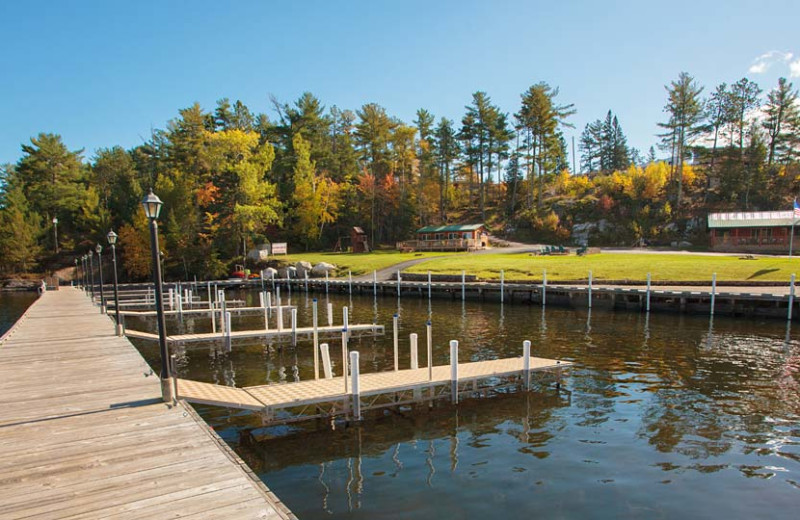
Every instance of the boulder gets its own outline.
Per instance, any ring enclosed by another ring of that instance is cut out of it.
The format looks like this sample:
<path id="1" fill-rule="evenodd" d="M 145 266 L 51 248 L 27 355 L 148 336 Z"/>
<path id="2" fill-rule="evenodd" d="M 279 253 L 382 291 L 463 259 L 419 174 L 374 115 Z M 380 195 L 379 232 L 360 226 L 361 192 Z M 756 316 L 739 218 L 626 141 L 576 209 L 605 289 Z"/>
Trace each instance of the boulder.
<path id="1" fill-rule="evenodd" d="M 309 273 L 310 276 L 313 267 L 311 263 L 306 261 L 298 261 L 295 265 L 297 272 L 298 277 L 303 278 L 305 277 L 305 273 Z"/>
<path id="2" fill-rule="evenodd" d="M 262 244 L 257 247 L 248 251 L 247 257 L 257 262 L 266 262 L 269 258 L 269 244 Z"/>
<path id="3" fill-rule="evenodd" d="M 326 273 L 330 275 L 335 274 L 336 267 L 330 263 L 322 262 L 312 268 L 312 275 L 318 277 L 325 277 Z"/>

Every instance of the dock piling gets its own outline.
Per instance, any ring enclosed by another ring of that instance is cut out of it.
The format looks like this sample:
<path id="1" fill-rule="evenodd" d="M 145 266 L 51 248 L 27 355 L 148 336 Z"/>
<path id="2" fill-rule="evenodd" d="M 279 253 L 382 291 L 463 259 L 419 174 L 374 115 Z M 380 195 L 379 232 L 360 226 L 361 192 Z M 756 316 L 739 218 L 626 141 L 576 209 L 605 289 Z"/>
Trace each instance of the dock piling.
<path id="1" fill-rule="evenodd" d="M 232 328 L 231 323 L 231 314 L 228 310 L 225 313 L 225 341 L 226 339 L 225 348 L 228 353 L 232 350 L 231 331 Z"/>
<path id="2" fill-rule="evenodd" d="M 349 310 L 347 306 L 344 306 L 342 312 L 343 310 L 343 327 L 344 329 L 348 329 L 349 319 Z"/>
<path id="3" fill-rule="evenodd" d="M 329 274 L 327 270 L 325 272 L 325 290 L 327 296 L 329 293 Z"/>
<path id="4" fill-rule="evenodd" d="M 312 301 L 312 315 L 313 337 L 314 359 L 314 378 L 317 379 L 319 378 L 319 350 L 320 346 L 318 344 L 318 317 L 317 300 L 315 297 Z"/>
<path id="5" fill-rule="evenodd" d="M 277 311 L 277 327 L 278 331 L 283 331 L 283 324 L 284 326 L 283 319 L 283 309 L 282 305 L 278 302 Z"/>
<path id="6" fill-rule="evenodd" d="M 400 298 L 401 292 L 401 274 L 399 269 L 397 272 L 397 294 L 398 298 Z"/>
<path id="7" fill-rule="evenodd" d="M 373 287 L 374 297 L 377 298 L 377 272 L 375 269 L 373 272 Z"/>
<path id="8" fill-rule="evenodd" d="M 320 349 L 322 360 L 324 375 L 325 379 L 333 379 L 332 370 L 330 357 L 329 346 L 327 343 L 320 344 Z"/>
<path id="9" fill-rule="evenodd" d="M 523 343 L 523 369 L 525 380 L 525 389 L 530 391 L 530 363 L 531 341 L 525 340 Z"/>
<path id="10" fill-rule="evenodd" d="M 715 311 L 715 306 L 716 284 L 716 273 L 712 273 L 712 289 L 711 294 L 710 311 L 710 315 L 713 316 Z"/>
<path id="11" fill-rule="evenodd" d="M 352 283 L 352 275 L 351 271 L 348 271 L 348 280 L 349 290 L 349 294 L 352 298 L 352 288 L 353 290 Z"/>
<path id="12" fill-rule="evenodd" d="M 647 278 L 646 299 L 646 312 L 648 313 L 650 312 L 650 308 L 651 286 L 651 274 L 647 272 Z"/>
<path id="13" fill-rule="evenodd" d="M 546 304 L 547 279 L 547 276 L 546 269 L 543 270 L 542 289 L 542 306 L 544 307 Z"/>
<path id="14" fill-rule="evenodd" d="M 592 283 L 593 279 L 592 275 L 592 271 L 589 271 L 588 276 L 588 308 L 591 309 L 592 307 Z"/>
<path id="15" fill-rule="evenodd" d="M 458 340 L 451 340 L 450 343 L 451 386 L 452 400 L 453 404 L 458 404 Z"/>
<path id="16" fill-rule="evenodd" d="M 431 300 L 432 292 L 431 275 L 431 271 L 428 271 L 427 287 L 428 289 L 428 298 L 429 302 Z"/>
<path id="17" fill-rule="evenodd" d="M 792 316 L 793 307 L 795 292 L 795 280 L 796 278 L 795 273 L 792 273 L 790 280 L 789 292 L 788 309 L 787 320 L 791 322 Z"/>
<path id="18" fill-rule="evenodd" d="M 432 324 L 429 319 L 426 324 L 427 342 L 427 354 L 428 376 L 428 380 L 431 381 L 432 379 L 432 369 L 433 365 L 432 358 Z"/>
<path id="19" fill-rule="evenodd" d="M 465 301 L 465 270 L 462 270 L 462 301 Z"/>
<path id="20" fill-rule="evenodd" d="M 500 269 L 500 301 L 502 302 L 506 301 L 504 299 L 504 270 Z"/>
<path id="21" fill-rule="evenodd" d="M 398 353 L 398 314 L 393 314 L 393 353 L 394 367 L 394 371 L 397 372 L 399 368 Z"/>
<path id="22" fill-rule="evenodd" d="M 296 347 L 297 345 L 297 308 L 291 308 L 291 319 L 292 341 L 292 345 Z"/>
<path id="23" fill-rule="evenodd" d="M 359 351 L 354 351 L 350 353 L 350 366 L 352 382 L 351 383 L 351 392 L 353 404 L 353 416 L 354 420 L 359 421 L 361 420 L 360 385 L 359 376 L 360 378 L 359 361 Z"/>
<path id="24" fill-rule="evenodd" d="M 333 326 L 333 306 L 331 302 L 327 303 L 327 316 L 328 326 Z"/>
<path id="25" fill-rule="evenodd" d="M 415 333 L 411 333 L 409 338 L 410 342 L 410 369 L 418 369 L 418 335 Z"/>
<path id="26" fill-rule="evenodd" d="M 348 373 L 348 349 L 347 345 L 348 341 L 347 336 L 348 336 L 348 332 L 346 328 L 343 328 L 341 332 L 342 358 L 342 366 L 344 386 L 344 392 L 347 393 L 348 389 L 348 383 L 347 379 Z"/>

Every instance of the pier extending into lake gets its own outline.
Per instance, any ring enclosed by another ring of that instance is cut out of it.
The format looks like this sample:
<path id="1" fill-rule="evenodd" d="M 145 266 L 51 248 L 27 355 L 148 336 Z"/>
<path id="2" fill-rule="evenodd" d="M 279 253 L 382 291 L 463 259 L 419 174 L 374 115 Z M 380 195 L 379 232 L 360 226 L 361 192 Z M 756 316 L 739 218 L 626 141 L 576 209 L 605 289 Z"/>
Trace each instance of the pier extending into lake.
<path id="1" fill-rule="evenodd" d="M 295 516 L 274 496 L 231 449 L 183 402 L 170 406 L 162 402 L 158 377 L 127 339 L 115 336 L 113 321 L 99 313 L 82 291 L 64 286 L 58 291 L 47 292 L 35 302 L 0 344 L 0 518 L 148 518 L 291 519 Z"/>

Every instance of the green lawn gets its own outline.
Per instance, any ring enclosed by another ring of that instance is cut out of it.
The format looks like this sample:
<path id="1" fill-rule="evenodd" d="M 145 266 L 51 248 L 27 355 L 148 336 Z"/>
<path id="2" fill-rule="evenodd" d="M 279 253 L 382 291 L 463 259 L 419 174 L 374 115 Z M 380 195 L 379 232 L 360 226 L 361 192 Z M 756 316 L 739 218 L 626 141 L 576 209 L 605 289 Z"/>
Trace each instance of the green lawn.
<path id="1" fill-rule="evenodd" d="M 663 280 L 687 281 L 692 280 L 710 280 L 714 272 L 719 280 L 756 281 L 788 281 L 792 273 L 800 273 L 800 259 L 766 257 L 753 260 L 741 259 L 735 256 L 719 256 L 660 254 L 621 254 L 607 253 L 584 256 L 531 256 L 527 254 L 492 254 L 466 255 L 432 260 L 411 267 L 405 272 L 444 274 L 460 274 L 462 270 L 481 279 L 499 279 L 499 271 L 504 268 L 506 280 L 541 279 L 543 270 L 547 269 L 547 277 L 549 281 L 586 279 L 590 269 L 595 280 L 645 280 L 649 271 L 654 281 Z"/>
<path id="2" fill-rule="evenodd" d="M 326 262 L 335 265 L 338 269 L 337 276 L 346 276 L 349 269 L 354 276 L 370 273 L 374 270 L 379 270 L 404 261 L 425 257 L 444 256 L 464 256 L 464 254 L 441 252 L 409 253 L 404 253 L 389 250 L 387 251 L 376 251 L 368 253 L 300 253 L 277 257 L 278 260 L 293 264 L 298 261 L 305 260 L 314 265 L 320 262 Z"/>

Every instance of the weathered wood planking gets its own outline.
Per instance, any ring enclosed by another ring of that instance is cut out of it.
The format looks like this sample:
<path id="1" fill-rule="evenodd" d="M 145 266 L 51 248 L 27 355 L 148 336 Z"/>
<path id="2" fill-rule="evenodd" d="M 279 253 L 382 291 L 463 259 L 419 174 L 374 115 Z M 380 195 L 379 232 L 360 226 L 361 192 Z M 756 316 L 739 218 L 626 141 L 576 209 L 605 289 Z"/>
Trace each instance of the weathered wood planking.
<path id="1" fill-rule="evenodd" d="M 186 404 L 170 407 L 161 402 L 159 380 L 128 340 L 113 335 L 113 325 L 78 289 L 48 292 L 30 308 L 24 320 L 0 347 L 0 519 L 101 518 L 253 518 L 266 519 L 295 518 L 284 505 L 269 491 Z"/>

